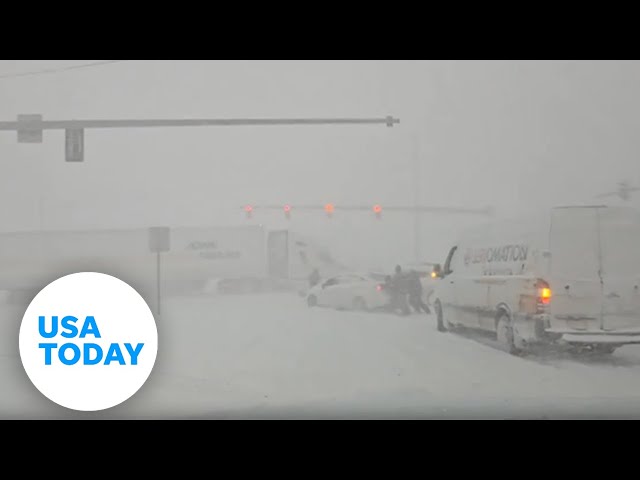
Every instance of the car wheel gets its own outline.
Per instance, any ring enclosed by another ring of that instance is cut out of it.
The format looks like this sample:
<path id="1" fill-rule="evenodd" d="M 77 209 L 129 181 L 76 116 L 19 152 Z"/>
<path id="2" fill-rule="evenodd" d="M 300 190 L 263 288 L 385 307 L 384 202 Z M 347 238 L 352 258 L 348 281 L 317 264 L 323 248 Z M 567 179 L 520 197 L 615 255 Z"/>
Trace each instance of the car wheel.
<path id="1" fill-rule="evenodd" d="M 365 300 L 361 297 L 355 297 L 352 303 L 353 307 L 353 310 L 358 311 L 365 311 L 367 310 L 367 306 Z"/>
<path id="2" fill-rule="evenodd" d="M 496 323 L 496 338 L 500 345 L 513 355 L 518 355 L 522 353 L 522 349 L 518 345 L 515 336 L 512 319 L 506 312 L 502 312 L 499 317 Z"/>
<path id="3" fill-rule="evenodd" d="M 314 295 L 310 295 L 307 299 L 307 305 L 311 308 L 315 307 L 318 305 L 317 301 L 317 297 Z"/>

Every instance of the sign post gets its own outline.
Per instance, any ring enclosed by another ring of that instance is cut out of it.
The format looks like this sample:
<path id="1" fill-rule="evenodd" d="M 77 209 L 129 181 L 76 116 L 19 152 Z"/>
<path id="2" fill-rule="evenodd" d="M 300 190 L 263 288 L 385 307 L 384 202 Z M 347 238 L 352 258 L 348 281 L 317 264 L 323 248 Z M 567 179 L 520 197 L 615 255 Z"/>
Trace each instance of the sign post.
<path id="1" fill-rule="evenodd" d="M 170 251 L 170 227 L 151 227 L 149 230 L 149 251 L 156 254 L 156 283 L 157 305 L 156 309 L 159 317 L 161 314 L 161 254 Z"/>

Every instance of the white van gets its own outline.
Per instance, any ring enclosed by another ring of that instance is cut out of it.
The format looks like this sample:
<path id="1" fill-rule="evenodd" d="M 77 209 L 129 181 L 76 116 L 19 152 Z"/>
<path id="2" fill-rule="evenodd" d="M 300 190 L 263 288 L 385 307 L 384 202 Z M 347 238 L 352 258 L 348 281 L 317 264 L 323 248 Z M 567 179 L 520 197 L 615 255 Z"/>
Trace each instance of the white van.
<path id="1" fill-rule="evenodd" d="M 469 232 L 451 249 L 445 263 L 433 297 L 439 331 L 445 331 L 460 326 L 494 332 L 498 340 L 513 354 L 520 353 L 532 344 L 555 343 L 603 353 L 611 353 L 619 346 L 640 342 L 640 211 L 624 207 L 587 206 L 583 207 L 557 207 L 538 219 L 528 216 L 517 221 L 483 226 Z"/>

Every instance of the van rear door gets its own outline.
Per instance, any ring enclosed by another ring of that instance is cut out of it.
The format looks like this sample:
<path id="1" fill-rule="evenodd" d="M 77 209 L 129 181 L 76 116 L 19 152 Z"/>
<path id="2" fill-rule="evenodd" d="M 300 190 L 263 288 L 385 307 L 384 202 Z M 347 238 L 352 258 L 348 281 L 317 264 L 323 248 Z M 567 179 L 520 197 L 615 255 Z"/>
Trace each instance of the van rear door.
<path id="1" fill-rule="evenodd" d="M 572 207 L 570 208 L 556 208 L 552 210 L 549 248 L 551 253 L 550 264 L 550 281 L 552 292 L 550 307 L 552 318 L 552 328 L 583 330 L 601 328 L 602 285 L 600 275 L 600 258 L 598 218 L 599 207 Z"/>
<path id="2" fill-rule="evenodd" d="M 602 303 L 602 328 L 607 331 L 640 329 L 640 294 L 638 290 L 640 285 L 640 213 L 634 209 L 618 207 L 599 209 L 600 236 L 603 290 Z"/>

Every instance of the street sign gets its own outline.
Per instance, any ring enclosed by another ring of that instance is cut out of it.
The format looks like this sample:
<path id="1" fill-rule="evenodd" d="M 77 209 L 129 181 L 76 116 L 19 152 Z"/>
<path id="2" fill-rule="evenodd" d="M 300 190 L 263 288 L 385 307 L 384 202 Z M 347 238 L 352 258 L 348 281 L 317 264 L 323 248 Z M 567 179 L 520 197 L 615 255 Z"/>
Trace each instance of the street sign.
<path id="1" fill-rule="evenodd" d="M 84 129 L 66 129 L 66 162 L 84 162 Z"/>
<path id="2" fill-rule="evenodd" d="M 150 252 L 155 253 L 161 253 L 170 251 L 170 227 L 150 227 L 149 230 L 149 248 Z"/>
<path id="3" fill-rule="evenodd" d="M 18 126 L 17 135 L 18 139 L 18 143 L 42 143 L 43 139 L 43 131 L 41 126 L 42 120 L 42 115 L 37 114 L 33 115 L 29 114 L 23 114 L 17 116 Z"/>

